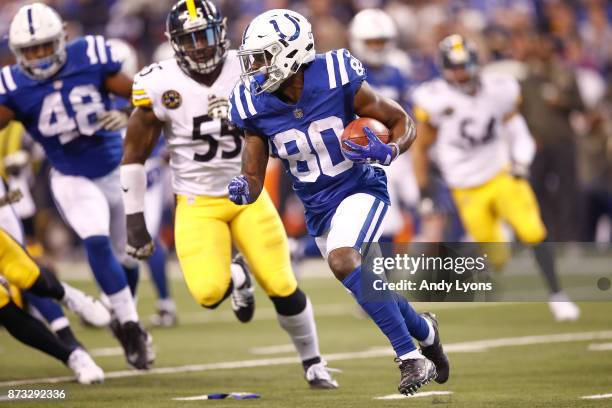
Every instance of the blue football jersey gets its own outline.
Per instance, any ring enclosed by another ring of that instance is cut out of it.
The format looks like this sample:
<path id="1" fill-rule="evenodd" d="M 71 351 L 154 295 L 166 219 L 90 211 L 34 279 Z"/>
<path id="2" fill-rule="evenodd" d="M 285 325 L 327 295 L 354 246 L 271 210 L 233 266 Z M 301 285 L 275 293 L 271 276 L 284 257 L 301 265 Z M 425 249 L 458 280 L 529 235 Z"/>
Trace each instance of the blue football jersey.
<path id="1" fill-rule="evenodd" d="M 231 98 L 230 120 L 238 127 L 268 138 L 271 154 L 281 159 L 287 172 L 292 176 L 294 189 L 304 204 L 308 231 L 311 236 L 320 236 L 328 229 L 336 208 L 345 197 L 357 193 L 367 193 L 373 195 L 389 204 L 385 173 L 381 168 L 353 162 L 345 158 L 341 151 L 341 136 L 345 127 L 357 117 L 354 108 L 354 98 L 367 74 L 361 62 L 351 55 L 347 50 L 342 49 L 318 55 L 304 70 L 304 86 L 300 100 L 294 105 L 289 105 L 270 92 L 256 95 L 241 82 L 235 88 Z"/>
<path id="2" fill-rule="evenodd" d="M 372 67 L 366 66 L 368 77 L 368 83 L 380 94 L 397 102 L 406 110 L 410 110 L 410 93 L 411 81 L 399 68 L 388 64 L 377 67 Z"/>
<path id="3" fill-rule="evenodd" d="M 119 165 L 122 155 L 122 140 L 120 132 L 106 131 L 99 126 L 97 115 L 112 108 L 111 98 L 103 86 L 106 78 L 120 71 L 121 63 L 113 60 L 110 49 L 102 36 L 88 36 L 76 40 L 67 45 L 67 61 L 59 72 L 47 80 L 35 80 L 26 75 L 18 65 L 3 67 L 0 76 L 0 104 L 10 108 L 35 141 L 41 144 L 51 165 L 62 174 L 94 178 L 103 176 L 109 173 Z"/>

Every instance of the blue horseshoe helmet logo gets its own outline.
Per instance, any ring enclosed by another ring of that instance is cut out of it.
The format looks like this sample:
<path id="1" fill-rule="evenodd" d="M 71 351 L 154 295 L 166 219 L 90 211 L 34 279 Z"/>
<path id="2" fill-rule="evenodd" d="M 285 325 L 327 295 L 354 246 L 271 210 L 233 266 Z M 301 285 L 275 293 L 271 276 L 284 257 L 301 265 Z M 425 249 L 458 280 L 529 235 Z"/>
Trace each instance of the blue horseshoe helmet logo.
<path id="1" fill-rule="evenodd" d="M 288 39 L 287 36 L 280 29 L 276 20 L 270 20 L 271 25 L 272 24 L 276 31 L 282 39 L 287 39 L 288 41 L 292 41 L 296 40 L 299 36 L 301 32 L 298 19 L 288 14 L 284 14 L 284 18 L 285 17 L 292 22 L 295 27 L 295 31 L 293 35 L 291 35 Z"/>

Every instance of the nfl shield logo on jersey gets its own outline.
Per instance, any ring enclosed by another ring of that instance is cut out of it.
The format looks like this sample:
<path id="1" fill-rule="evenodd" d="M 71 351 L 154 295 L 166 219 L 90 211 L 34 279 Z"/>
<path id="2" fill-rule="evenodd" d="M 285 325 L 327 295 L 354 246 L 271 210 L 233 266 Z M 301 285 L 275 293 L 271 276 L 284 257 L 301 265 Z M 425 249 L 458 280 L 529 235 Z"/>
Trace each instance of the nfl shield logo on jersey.
<path id="1" fill-rule="evenodd" d="M 174 90 L 170 90 L 165 92 L 162 96 L 162 102 L 164 106 L 168 109 L 176 109 L 181 106 L 182 101 L 182 97 L 181 97 L 180 93 Z"/>
<path id="2" fill-rule="evenodd" d="M 293 113 L 295 118 L 298 119 L 302 119 L 304 117 L 304 113 L 303 110 L 298 108 L 299 109 L 295 109 Z"/>

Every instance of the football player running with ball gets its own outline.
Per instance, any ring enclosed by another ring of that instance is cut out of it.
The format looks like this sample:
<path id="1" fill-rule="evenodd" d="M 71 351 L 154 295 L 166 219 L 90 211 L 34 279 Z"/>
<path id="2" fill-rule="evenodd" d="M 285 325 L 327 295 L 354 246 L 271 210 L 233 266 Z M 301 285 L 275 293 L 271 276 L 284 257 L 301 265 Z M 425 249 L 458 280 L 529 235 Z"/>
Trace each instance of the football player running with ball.
<path id="1" fill-rule="evenodd" d="M 547 234 L 535 196 L 526 178 L 535 152 L 535 144 L 524 119 L 519 113 L 520 87 L 517 81 L 509 76 L 479 73 L 477 52 L 472 44 L 459 35 L 451 35 L 440 42 L 440 60 L 444 77 L 424 83 L 415 90 L 413 96 L 420 137 L 412 150 L 416 176 L 421 189 L 426 189 L 428 181 L 429 150 L 435 145 L 439 166 L 446 183 L 450 188 L 462 222 L 469 235 L 482 246 L 494 268 L 501 268 L 510 254 L 501 229 L 501 220 L 509 224 L 520 241 L 532 247 L 536 260 L 550 292 L 549 306 L 556 320 L 576 320 L 579 316 L 579 309 L 562 291 L 556 274 L 553 249 L 544 242 Z"/>
<path id="2" fill-rule="evenodd" d="M 177 201 L 175 228 L 177 254 L 187 286 L 195 300 L 203 307 L 214 309 L 226 298 L 231 296 L 232 306 L 239 320 L 245 322 L 252 319 L 254 308 L 253 290 L 245 262 L 240 260 L 231 264 L 232 244 L 243 254 L 256 279 L 274 304 L 280 326 L 289 334 L 302 360 L 306 379 L 312 388 L 327 389 L 337 388 L 337 383 L 330 375 L 320 355 L 312 306 L 305 294 L 299 289 L 291 267 L 287 239 L 279 215 L 266 192 L 250 207 L 237 206 L 227 198 L 227 186 L 233 176 L 239 174 L 243 139 L 240 132 L 228 122 L 229 103 L 227 98 L 240 78 L 240 65 L 235 51 L 230 50 L 226 35 L 226 22 L 212 2 L 203 0 L 180 0 L 171 10 L 167 19 L 167 34 L 174 49 L 174 58 L 151 65 L 136 76 L 133 87 L 133 103 L 137 108 L 130 119 L 125 142 L 125 152 L 121 175 L 127 216 L 128 244 L 135 256 L 145 258 L 151 255 L 154 247 L 144 220 L 146 180 L 144 164 L 157 142 L 162 128 L 170 154 L 170 164 Z"/>
<path id="3" fill-rule="evenodd" d="M 401 295 L 391 291 L 380 291 L 372 302 L 372 282 L 377 279 L 371 271 L 362 270 L 362 244 L 377 241 L 380 234 L 380 226 L 389 205 L 384 169 L 369 165 L 375 162 L 387 166 L 410 146 L 415 138 L 414 124 L 406 112 L 396 103 L 375 93 L 365 80 L 366 74 L 361 62 L 344 49 L 316 55 L 311 24 L 301 15 L 290 10 L 277 9 L 269 11 L 255 18 L 246 29 L 239 52 L 243 71 L 243 81 L 236 86 L 231 98 L 231 119 L 245 134 L 246 144 L 242 159 L 242 175 L 235 177 L 229 185 L 230 199 L 240 205 L 256 206 L 265 196 L 263 186 L 269 154 L 279 157 L 294 180 L 294 189 L 304 204 L 309 234 L 315 238 L 332 271 L 390 341 L 397 355 L 401 376 L 398 389 L 401 393 L 412 394 L 437 376 L 438 382 L 446 382 L 449 372 L 448 360 L 443 352 L 434 316 L 429 314 L 419 315 Z M 391 143 L 385 145 L 369 129 L 363 128 L 369 139 L 368 146 L 360 146 L 345 140 L 343 149 L 340 140 L 344 128 L 358 116 L 378 120 L 391 129 Z M 421 343 L 421 352 L 413 344 L 413 336 Z"/>

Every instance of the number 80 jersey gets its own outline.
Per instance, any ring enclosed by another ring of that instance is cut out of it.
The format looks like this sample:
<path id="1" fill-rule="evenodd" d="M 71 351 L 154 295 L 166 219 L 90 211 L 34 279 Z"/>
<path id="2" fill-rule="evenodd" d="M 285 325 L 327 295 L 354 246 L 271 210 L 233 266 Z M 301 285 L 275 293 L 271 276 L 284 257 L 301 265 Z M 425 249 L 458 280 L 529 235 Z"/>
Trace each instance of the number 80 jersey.
<path id="1" fill-rule="evenodd" d="M 144 107 L 152 109 L 156 117 L 164 123 L 163 131 L 170 157 L 170 164 L 172 171 L 172 181 L 174 192 L 181 195 L 199 195 L 215 197 L 227 196 L 227 187 L 232 177 L 239 174 L 241 165 L 242 137 L 238 129 L 232 126 L 227 119 L 229 107 L 228 96 L 242 73 L 235 51 L 230 51 L 219 76 L 213 85 L 209 87 L 196 81 L 182 71 L 174 58 L 150 65 L 141 71 L 134 79 L 133 92 L 133 104 L 137 107 Z"/>
<path id="2" fill-rule="evenodd" d="M 365 67 L 344 48 L 316 56 L 314 61 L 304 68 L 304 85 L 300 99 L 295 105 L 289 105 L 271 93 L 254 94 L 253 86 L 248 90 L 242 82 L 235 88 L 231 98 L 231 120 L 240 128 L 267 138 L 272 155 L 280 158 L 286 170 L 292 176 L 294 190 L 304 204 L 308 233 L 313 236 L 320 236 L 328 229 L 336 209 L 345 198 L 355 193 L 366 193 L 374 196 L 389 204 L 385 173 L 381 168 L 353 162 L 345 158 L 341 150 L 340 140 L 345 127 L 356 118 L 354 103 L 355 96 L 366 77 Z"/>

